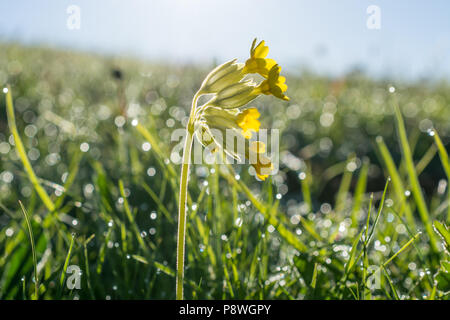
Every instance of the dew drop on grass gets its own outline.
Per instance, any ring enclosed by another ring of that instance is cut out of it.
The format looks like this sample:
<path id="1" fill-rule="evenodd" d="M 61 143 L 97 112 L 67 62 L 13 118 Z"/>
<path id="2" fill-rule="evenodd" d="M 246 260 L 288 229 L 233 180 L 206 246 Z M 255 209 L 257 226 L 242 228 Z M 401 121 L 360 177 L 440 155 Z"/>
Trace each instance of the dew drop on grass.
<path id="1" fill-rule="evenodd" d="M 150 150 L 151 148 L 151 144 L 148 142 L 144 142 L 142 145 L 142 150 L 146 152 Z"/>
<path id="2" fill-rule="evenodd" d="M 4 87 L 3 89 L 3 93 L 6 93 L 4 94 L 8 93 L 8 88 Z"/>
<path id="3" fill-rule="evenodd" d="M 7 237 L 11 237 L 14 233 L 14 230 L 11 228 L 7 228 L 5 232 L 5 233 Z"/>
<path id="4" fill-rule="evenodd" d="M 154 167 L 149 167 L 147 170 L 147 174 L 148 176 L 153 177 L 156 173 L 156 171 Z"/>
<path id="5" fill-rule="evenodd" d="M 89 144 L 87 142 L 83 142 L 82 144 L 81 142 L 80 149 L 82 152 L 87 152 L 89 149 Z"/>

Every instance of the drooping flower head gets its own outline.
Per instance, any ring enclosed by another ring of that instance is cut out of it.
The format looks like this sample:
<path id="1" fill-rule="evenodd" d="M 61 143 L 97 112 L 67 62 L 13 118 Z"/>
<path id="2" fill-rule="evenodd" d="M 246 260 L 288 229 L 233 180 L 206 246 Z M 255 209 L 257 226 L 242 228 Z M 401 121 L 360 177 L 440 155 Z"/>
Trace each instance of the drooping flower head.
<path id="1" fill-rule="evenodd" d="M 256 43 L 256 39 L 254 39 L 250 52 L 250 58 L 246 61 L 245 66 L 243 69 L 243 73 L 250 74 L 259 74 L 267 79 L 270 70 L 276 64 L 276 60 L 265 58 L 268 54 L 269 50 L 268 46 L 265 45 L 265 41 L 261 41 L 257 46 Z"/>
<path id="2" fill-rule="evenodd" d="M 290 100 L 284 93 L 287 89 L 284 77 L 280 76 L 281 67 L 279 67 L 275 60 L 266 58 L 269 51 L 263 40 L 256 46 L 256 38 L 251 45 L 250 57 L 245 64 L 239 63 L 234 59 L 215 68 L 206 76 L 197 95 L 211 95 L 210 100 L 195 109 L 194 126 L 195 134 L 199 142 L 213 151 L 221 149 L 228 155 L 235 159 L 240 160 L 248 159 L 255 170 L 257 178 L 265 180 L 273 169 L 273 165 L 268 157 L 264 155 L 265 151 L 265 144 L 260 141 L 249 141 L 260 129 L 259 112 L 256 108 L 245 108 L 247 104 L 262 94 L 274 96 L 283 100 Z M 259 84 L 251 75 L 258 74 L 264 78 Z M 251 143 L 235 144 L 235 140 L 240 138 Z"/>

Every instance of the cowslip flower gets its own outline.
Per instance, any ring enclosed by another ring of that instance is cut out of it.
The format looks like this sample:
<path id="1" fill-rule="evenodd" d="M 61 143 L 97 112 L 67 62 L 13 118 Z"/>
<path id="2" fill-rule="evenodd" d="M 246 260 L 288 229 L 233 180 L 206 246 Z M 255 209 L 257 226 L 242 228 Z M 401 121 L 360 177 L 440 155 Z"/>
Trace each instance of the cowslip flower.
<path id="1" fill-rule="evenodd" d="M 287 90 L 287 86 L 285 83 L 286 78 L 280 75 L 281 67 L 274 65 L 269 72 L 267 80 L 262 81 L 260 85 L 256 89 L 255 87 L 255 92 L 260 92 L 267 95 L 273 95 L 278 98 L 288 101 L 290 99 L 283 93 Z"/>
<path id="2" fill-rule="evenodd" d="M 256 43 L 256 39 L 254 39 L 250 52 L 250 58 L 246 62 L 242 72 L 250 74 L 253 73 L 257 73 L 266 78 L 268 77 L 269 72 L 274 65 L 276 65 L 276 60 L 265 58 L 268 54 L 269 50 L 268 46 L 265 45 L 265 40 L 261 41 L 257 46 Z"/>
<path id="3" fill-rule="evenodd" d="M 206 76 L 200 88 L 194 96 L 190 115 L 186 130 L 187 134 L 184 144 L 180 186 L 177 252 L 176 299 L 183 299 L 184 257 L 188 176 L 193 140 L 194 136 L 205 147 L 214 152 L 221 150 L 227 155 L 241 162 L 248 160 L 253 167 L 256 175 L 260 180 L 265 180 L 273 170 L 273 165 L 270 160 L 265 154 L 266 146 L 262 141 L 251 140 L 260 129 L 259 112 L 256 108 L 246 106 L 260 95 L 272 95 L 283 100 L 290 100 L 285 94 L 287 87 L 284 77 L 280 76 L 281 69 L 275 60 L 266 58 L 269 51 L 263 40 L 256 46 L 256 38 L 251 45 L 250 58 L 245 63 L 240 63 L 235 59 L 227 62 L 215 68 Z M 203 105 L 197 105 L 201 96 L 210 97 Z M 257 73 L 265 80 L 258 81 Z M 234 143 L 237 138 L 238 144 Z"/>

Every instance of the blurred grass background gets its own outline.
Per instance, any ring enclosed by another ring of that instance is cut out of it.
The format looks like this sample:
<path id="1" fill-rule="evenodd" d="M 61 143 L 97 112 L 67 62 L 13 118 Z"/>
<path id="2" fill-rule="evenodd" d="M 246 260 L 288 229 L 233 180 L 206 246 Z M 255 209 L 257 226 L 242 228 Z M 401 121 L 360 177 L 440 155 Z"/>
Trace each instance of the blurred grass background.
<path id="1" fill-rule="evenodd" d="M 447 299 L 450 288 L 448 258 L 444 249 L 447 229 L 437 223 L 438 233 L 431 226 L 434 221 L 449 222 L 448 177 L 445 172 L 450 134 L 450 85 L 444 81 L 395 82 L 388 79 L 373 79 L 356 70 L 340 78 L 326 78 L 302 69 L 301 76 L 287 75 L 289 103 L 262 98 L 251 104 L 261 111 L 262 127 L 280 129 L 280 171 L 265 182 L 258 182 L 248 172 L 248 166 L 234 166 L 234 172 L 217 165 L 196 165 L 192 167 L 189 188 L 190 195 L 187 233 L 185 297 L 190 299 Z M 0 99 L 0 298 L 5 299 L 35 299 L 33 255 L 26 222 L 17 200 L 22 201 L 31 221 L 37 259 L 40 299 L 171 299 L 175 297 L 175 266 L 177 203 L 179 167 L 171 162 L 171 132 L 186 125 L 191 98 L 213 65 L 167 65 L 10 44 L 0 44 L 0 85 L 10 84 L 18 130 L 35 173 L 51 199 L 55 210 L 47 208 L 22 167 L 7 120 L 5 99 Z M 68 264 L 81 267 L 81 290 L 69 290 L 66 284 Z M 368 288 L 365 281 L 374 273 L 380 277 L 380 287 Z M 408 141 L 397 132 L 404 122 Z M 406 144 L 411 148 L 411 158 L 405 152 Z M 439 136 L 442 141 L 441 149 L 435 142 Z M 402 115 L 394 113 L 397 104 Z M 419 189 L 413 177 L 418 177 Z"/>

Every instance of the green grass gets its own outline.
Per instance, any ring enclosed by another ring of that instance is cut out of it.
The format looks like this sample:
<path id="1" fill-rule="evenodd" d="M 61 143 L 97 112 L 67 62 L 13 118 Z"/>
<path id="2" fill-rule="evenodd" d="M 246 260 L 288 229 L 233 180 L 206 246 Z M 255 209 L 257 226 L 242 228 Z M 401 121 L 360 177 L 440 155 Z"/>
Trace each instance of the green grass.
<path id="1" fill-rule="evenodd" d="M 280 129 L 280 172 L 261 183 L 249 174 L 247 165 L 193 165 L 189 182 L 184 291 L 186 299 L 448 299 L 450 290 L 448 252 L 448 225 L 450 221 L 449 163 L 448 152 L 450 137 L 450 85 L 445 82 L 394 83 L 387 80 L 374 80 L 356 72 L 339 79 L 328 79 L 303 70 L 301 77 L 287 74 L 289 104 L 264 98 L 252 104 L 261 111 L 262 127 Z M 0 48 L 0 86 L 11 88 L 0 100 L 0 299 L 175 299 L 176 241 L 180 166 L 173 163 L 171 132 L 184 127 L 193 95 L 211 66 L 176 66 L 3 44 Z M 67 288 L 66 282 L 72 274 L 66 272 L 70 264 L 81 268 L 81 290 Z M 391 85 L 396 86 L 396 93 L 388 92 Z M 367 280 L 378 285 L 368 287 Z"/>

